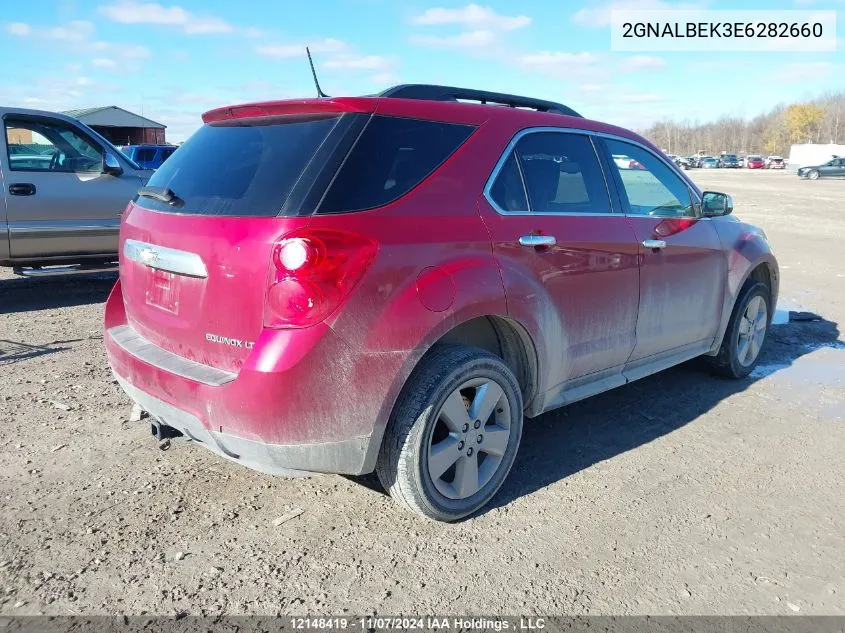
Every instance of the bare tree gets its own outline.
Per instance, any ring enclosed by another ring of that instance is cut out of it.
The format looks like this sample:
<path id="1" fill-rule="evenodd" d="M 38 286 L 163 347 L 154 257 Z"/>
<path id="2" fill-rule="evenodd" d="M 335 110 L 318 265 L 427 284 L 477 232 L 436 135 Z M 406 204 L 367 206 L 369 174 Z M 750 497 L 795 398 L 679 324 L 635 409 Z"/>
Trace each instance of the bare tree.
<path id="1" fill-rule="evenodd" d="M 723 151 L 753 154 L 787 154 L 792 142 L 822 142 L 845 143 L 845 123 L 841 119 L 845 105 L 845 91 L 827 93 L 814 100 L 774 106 L 769 112 L 749 118 L 734 116 L 723 116 L 715 121 L 704 123 L 686 121 L 662 120 L 639 132 L 658 146 L 678 155 L 688 155 L 700 152 L 716 155 Z"/>

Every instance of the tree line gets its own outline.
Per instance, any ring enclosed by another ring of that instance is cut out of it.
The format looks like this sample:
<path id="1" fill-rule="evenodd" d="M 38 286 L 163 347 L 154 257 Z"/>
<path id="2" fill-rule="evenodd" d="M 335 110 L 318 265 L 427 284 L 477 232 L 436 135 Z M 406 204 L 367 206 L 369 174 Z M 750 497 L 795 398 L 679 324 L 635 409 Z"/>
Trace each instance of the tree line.
<path id="1" fill-rule="evenodd" d="M 716 121 L 705 123 L 687 120 L 664 120 L 638 132 L 669 153 L 686 156 L 701 152 L 708 155 L 717 155 L 721 152 L 788 156 L 791 144 L 814 143 L 834 143 L 845 144 L 845 92 L 827 92 L 820 97 L 808 101 L 777 105 L 768 112 L 749 119 L 733 116 L 724 116 Z"/>

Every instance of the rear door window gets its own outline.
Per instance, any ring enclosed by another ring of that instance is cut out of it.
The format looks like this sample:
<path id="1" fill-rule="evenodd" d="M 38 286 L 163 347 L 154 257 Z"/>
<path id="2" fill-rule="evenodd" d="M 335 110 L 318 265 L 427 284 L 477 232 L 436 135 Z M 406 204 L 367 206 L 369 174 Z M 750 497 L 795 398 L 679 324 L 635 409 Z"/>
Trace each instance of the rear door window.
<path id="1" fill-rule="evenodd" d="M 175 197 L 176 206 L 148 197 L 137 197 L 137 204 L 147 208 L 196 215 L 269 217 L 278 215 L 283 205 L 306 166 L 340 119 L 342 115 L 309 114 L 253 119 L 239 119 L 204 125 L 181 146 L 180 150 L 163 163 L 149 180 L 147 187 L 169 189 Z"/>
<path id="2" fill-rule="evenodd" d="M 334 213 L 364 210 L 385 205 L 396 200 L 407 193 L 435 171 L 466 141 L 476 128 L 473 126 L 377 115 L 372 117 L 347 157 L 319 206 L 319 213 Z"/>
<path id="3" fill-rule="evenodd" d="M 587 136 L 575 133 L 553 132 L 535 132 L 524 135 L 517 143 L 511 155 L 503 165 L 490 190 L 489 197 L 503 212 L 528 212 L 550 214 L 600 214 L 612 212 L 607 187 L 594 146 Z"/>

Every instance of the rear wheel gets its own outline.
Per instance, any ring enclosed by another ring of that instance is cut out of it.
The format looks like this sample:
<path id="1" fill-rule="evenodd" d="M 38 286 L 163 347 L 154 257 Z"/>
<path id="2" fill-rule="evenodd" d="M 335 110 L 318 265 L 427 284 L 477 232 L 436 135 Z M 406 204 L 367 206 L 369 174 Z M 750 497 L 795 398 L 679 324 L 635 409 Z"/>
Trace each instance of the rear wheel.
<path id="1" fill-rule="evenodd" d="M 433 350 L 413 373 L 401 395 L 388 426 L 379 457 L 376 472 L 382 484 L 395 500 L 410 510 L 434 520 L 453 521 L 466 517 L 484 506 L 499 489 L 512 467 L 520 442 L 523 420 L 521 392 L 517 380 L 501 359 L 480 349 L 460 346 L 446 346 Z"/>
<path id="2" fill-rule="evenodd" d="M 718 355 L 709 359 L 714 370 L 721 375 L 732 378 L 742 378 L 750 374 L 757 364 L 765 341 L 771 319 L 770 294 L 767 286 L 760 282 L 749 282 L 745 287 L 735 307 Z"/>
<path id="3" fill-rule="evenodd" d="M 816 170 L 812 170 L 807 174 L 807 178 L 811 180 L 815 180 L 819 179 L 820 175 L 818 171 Z"/>

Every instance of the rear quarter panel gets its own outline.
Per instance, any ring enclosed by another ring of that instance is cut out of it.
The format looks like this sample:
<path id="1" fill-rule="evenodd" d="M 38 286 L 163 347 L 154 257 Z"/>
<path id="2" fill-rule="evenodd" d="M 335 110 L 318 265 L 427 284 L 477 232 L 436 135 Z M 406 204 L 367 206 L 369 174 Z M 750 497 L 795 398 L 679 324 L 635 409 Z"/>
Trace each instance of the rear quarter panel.
<path id="1" fill-rule="evenodd" d="M 379 243 L 379 250 L 374 263 L 345 305 L 328 320 L 328 324 L 355 352 L 356 360 L 349 365 L 349 383 L 356 388 L 347 394 L 349 415 L 364 416 L 375 424 L 372 446 L 377 451 L 381 437 L 399 393 L 416 365 L 428 349 L 452 328 L 475 317 L 493 315 L 505 317 L 507 312 L 501 276 L 493 258 L 490 238 L 476 207 L 476 197 L 498 156 L 498 147 L 488 147 L 488 137 L 481 129 L 441 167 L 434 179 L 430 178 L 396 203 L 374 210 L 347 214 L 315 216 L 311 227 L 331 226 L 371 236 Z M 477 188 L 466 183 L 478 183 Z"/>

